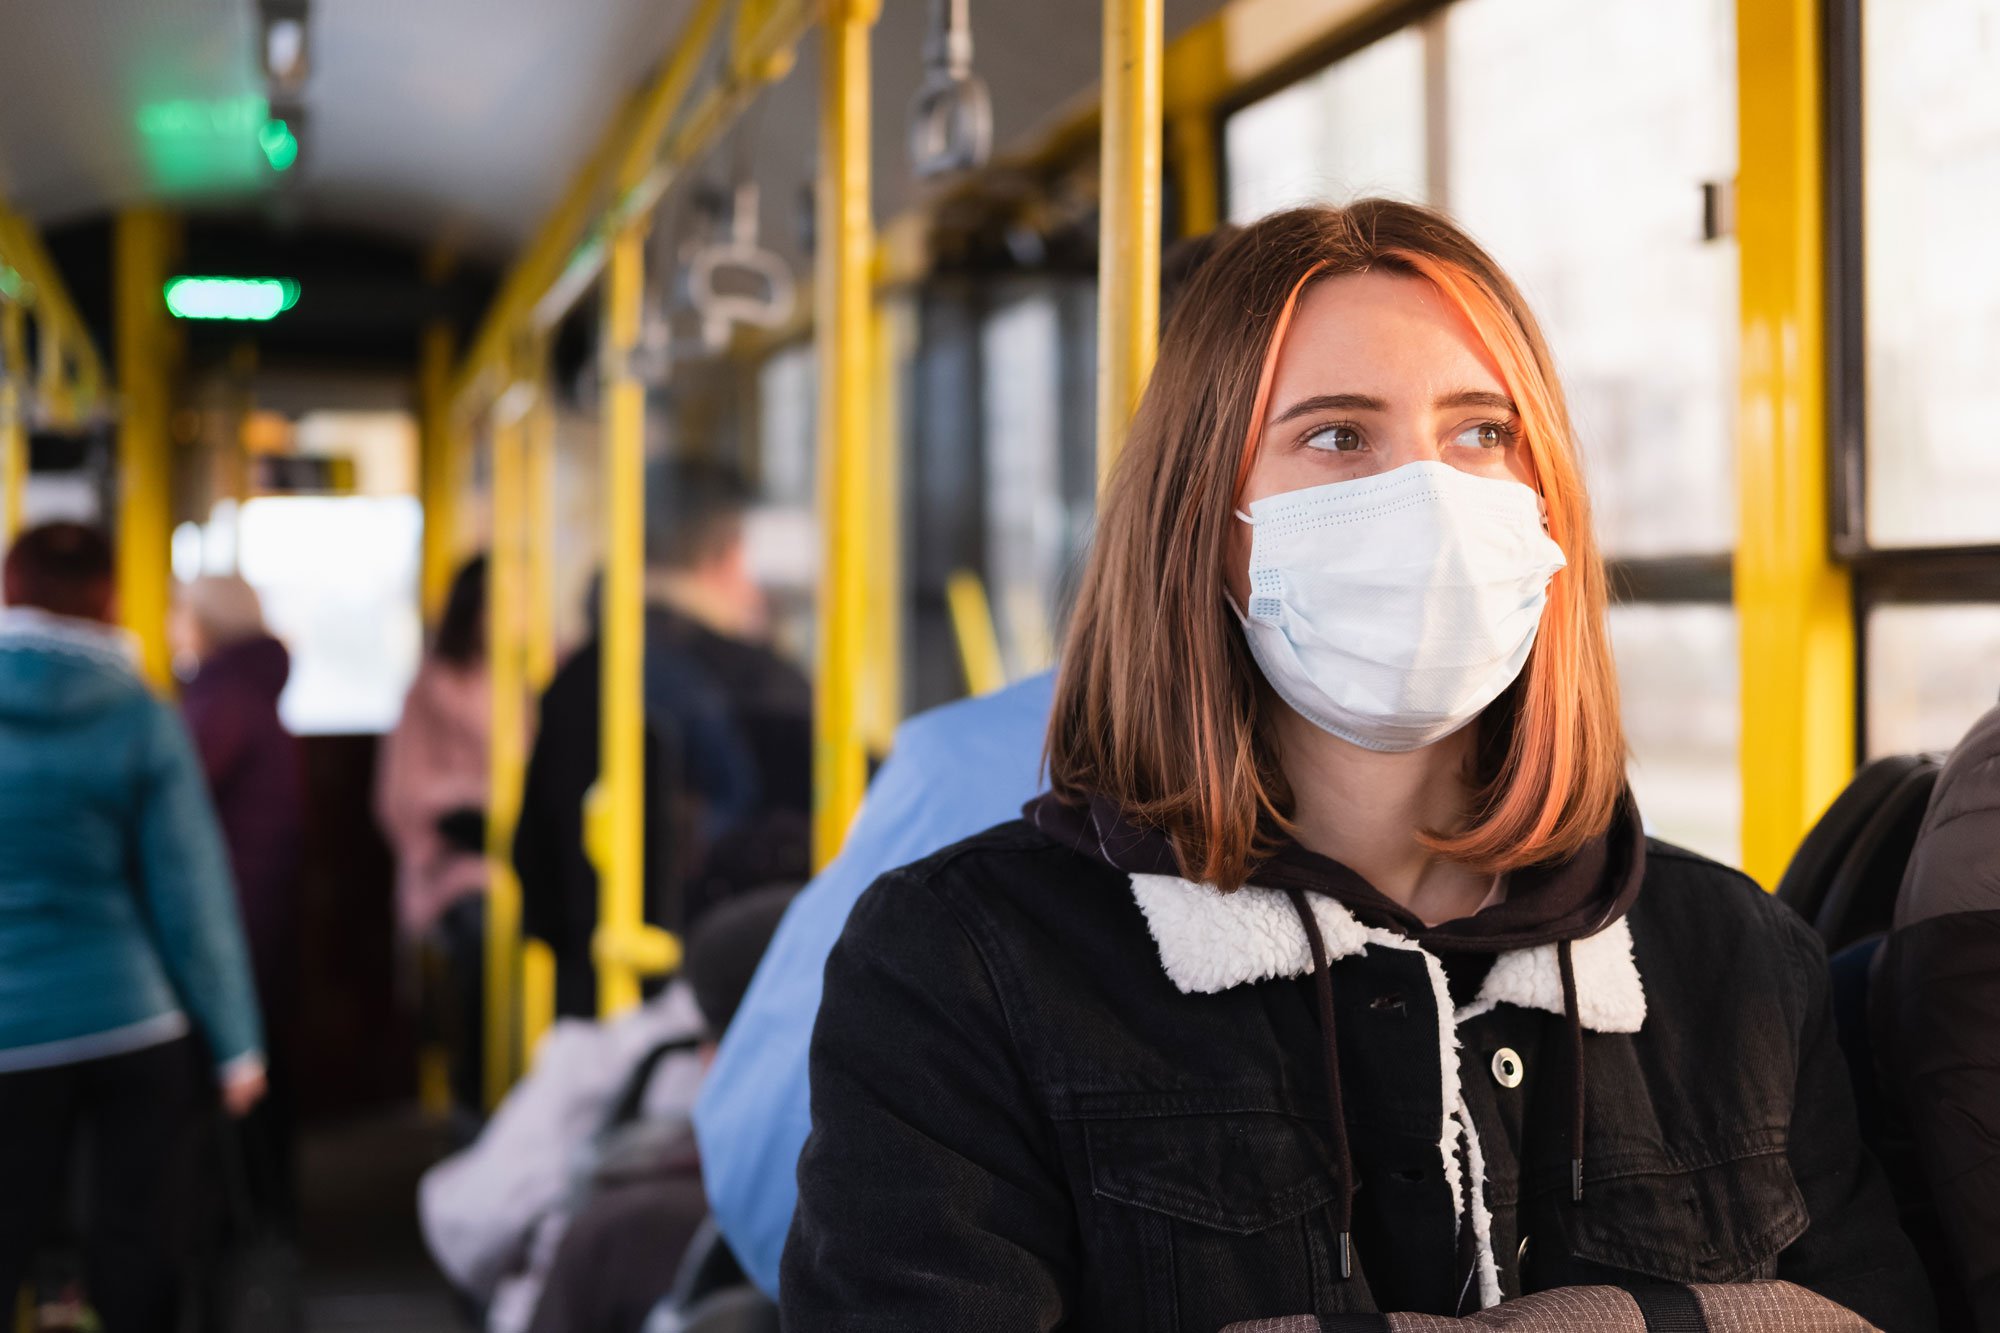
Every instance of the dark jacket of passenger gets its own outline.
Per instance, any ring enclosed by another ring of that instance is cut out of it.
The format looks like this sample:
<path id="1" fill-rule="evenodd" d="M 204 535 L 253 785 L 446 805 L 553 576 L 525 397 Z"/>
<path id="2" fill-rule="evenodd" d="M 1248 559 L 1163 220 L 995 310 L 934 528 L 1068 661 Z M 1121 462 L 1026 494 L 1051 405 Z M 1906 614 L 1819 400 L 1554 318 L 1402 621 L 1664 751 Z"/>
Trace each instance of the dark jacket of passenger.
<path id="1" fill-rule="evenodd" d="M 1870 995 L 1872 1038 L 1886 1088 L 1909 1129 L 1935 1210 L 1980 1333 L 2000 1331 L 2000 1123 L 2000 712 L 1988 712 L 1966 736 L 1938 776 L 1897 902 L 1893 924 Z"/>
<path id="2" fill-rule="evenodd" d="M 679 930 L 682 890 L 715 838 L 773 809 L 806 811 L 810 803 L 810 687 L 802 673 L 764 647 L 721 635 L 674 611 L 654 605 L 646 616 L 646 875 L 648 920 Z M 523 928 L 549 944 L 557 957 L 557 1012 L 569 1016 L 594 1016 L 598 1008 L 589 944 L 597 922 L 598 882 L 583 842 L 585 796 L 600 772 L 601 642 L 592 638 L 560 669 L 543 698 L 515 842 L 515 860 L 523 891 Z"/>
<path id="3" fill-rule="evenodd" d="M 289 676 L 289 654 L 276 638 L 262 637 L 227 647 L 212 655 L 182 692 L 182 710 L 201 760 L 227 848 L 266 1023 L 281 1029 L 293 1013 L 298 963 L 298 897 L 304 827 L 303 761 L 299 744 L 279 720 L 278 699 Z"/>
<path id="4" fill-rule="evenodd" d="M 1834 1300 L 1891 1333 L 1936 1327 L 1924 1276 L 1860 1137 L 1830 1015 L 1825 958 L 1811 930 L 1742 875 L 1642 836 L 1631 810 L 1590 853 L 1609 924 L 1589 920 L 1573 940 L 1574 998 L 1561 981 L 1560 946 L 1487 939 L 1487 956 L 1449 954 L 1451 940 L 1496 923 L 1534 921 L 1538 897 L 1576 887 L 1573 866 L 1511 876 L 1504 905 L 1428 929 L 1335 862 L 1307 853 L 1266 863 L 1251 886 L 1229 896 L 1134 861 L 1107 830 L 1086 842 L 1014 822 L 884 877 L 860 900 L 830 961 L 811 1056 L 812 1132 L 799 1165 L 800 1201 L 782 1263 L 785 1325 L 824 1331 L 1125 1329 L 1209 1333 L 1237 1320 L 1397 1310 L 1450 1314 L 1529 1292 L 1570 1285 L 1782 1279 Z M 1352 1270 L 1342 1276 L 1343 1199 L 1352 1209 Z M 1315 968 L 1305 913 L 1323 938 L 1324 971 Z M 1320 976 L 1329 981 L 1333 1023 L 1320 1020 Z M 1582 1201 L 1572 1199 L 1573 1157 L 1581 1157 Z"/>

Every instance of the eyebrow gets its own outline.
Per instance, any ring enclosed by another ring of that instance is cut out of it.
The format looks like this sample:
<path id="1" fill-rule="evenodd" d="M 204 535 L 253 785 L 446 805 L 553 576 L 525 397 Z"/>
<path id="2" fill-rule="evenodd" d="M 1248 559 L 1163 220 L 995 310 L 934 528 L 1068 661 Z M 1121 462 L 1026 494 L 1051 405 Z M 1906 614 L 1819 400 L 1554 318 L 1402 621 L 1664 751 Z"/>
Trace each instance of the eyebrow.
<path id="1" fill-rule="evenodd" d="M 1338 410 L 1369 412 L 1386 412 L 1389 406 L 1384 399 L 1362 394 L 1332 394 L 1313 396 L 1297 401 L 1267 424 L 1274 426 L 1321 411 Z M 1477 407 L 1518 415 L 1518 408 L 1510 398 L 1503 394 L 1474 390 L 1461 390 L 1439 397 L 1433 407 L 1445 410 Z"/>

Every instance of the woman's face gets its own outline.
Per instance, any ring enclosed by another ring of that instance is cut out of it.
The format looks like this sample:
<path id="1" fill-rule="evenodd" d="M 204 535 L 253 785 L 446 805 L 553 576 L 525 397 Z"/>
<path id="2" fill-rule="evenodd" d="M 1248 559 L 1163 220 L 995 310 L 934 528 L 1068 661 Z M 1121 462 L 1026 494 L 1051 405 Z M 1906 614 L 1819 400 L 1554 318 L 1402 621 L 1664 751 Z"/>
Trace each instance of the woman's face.
<path id="1" fill-rule="evenodd" d="M 1441 461 L 1472 473 L 1535 485 L 1531 462 L 1520 438 L 1520 417 L 1471 326 L 1426 279 L 1377 270 L 1315 281 L 1301 297 L 1280 352 L 1254 460 L 1238 508 L 1272 495 L 1375 475 L 1418 461 Z M 1248 602 L 1249 524 L 1233 524 L 1228 588 L 1240 607 Z"/>

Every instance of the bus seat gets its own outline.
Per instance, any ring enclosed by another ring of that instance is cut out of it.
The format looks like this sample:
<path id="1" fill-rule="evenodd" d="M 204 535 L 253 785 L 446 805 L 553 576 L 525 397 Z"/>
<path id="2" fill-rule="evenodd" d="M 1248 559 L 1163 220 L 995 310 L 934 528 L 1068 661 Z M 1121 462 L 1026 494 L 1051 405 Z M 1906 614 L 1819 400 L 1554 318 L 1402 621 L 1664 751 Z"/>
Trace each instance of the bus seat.
<path id="1" fill-rule="evenodd" d="M 1934 755 L 1896 755 L 1877 760 L 1864 767 L 1809 831 L 1782 876 L 1776 895 L 1812 923 L 1832 953 L 1870 934 L 1887 929 L 1907 861 L 1941 763 Z"/>

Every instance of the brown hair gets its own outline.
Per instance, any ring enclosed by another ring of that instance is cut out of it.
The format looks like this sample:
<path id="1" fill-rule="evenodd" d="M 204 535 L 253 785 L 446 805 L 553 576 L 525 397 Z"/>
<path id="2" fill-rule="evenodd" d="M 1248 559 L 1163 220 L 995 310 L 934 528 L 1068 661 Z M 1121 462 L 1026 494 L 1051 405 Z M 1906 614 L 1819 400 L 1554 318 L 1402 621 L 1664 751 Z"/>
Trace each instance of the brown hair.
<path id="1" fill-rule="evenodd" d="M 102 621 L 108 619 L 114 591 L 113 552 L 108 540 L 93 527 L 60 521 L 22 531 L 6 554 L 0 584 L 7 604 L 35 608 L 61 615 Z"/>
<path id="2" fill-rule="evenodd" d="M 1607 829 L 1625 782 L 1615 674 L 1605 630 L 1606 578 L 1592 530 L 1569 418 L 1546 343 L 1518 290 L 1483 251 L 1445 217 L 1414 205 L 1366 199 L 1344 208 L 1302 208 L 1272 215 L 1245 229 L 1197 273 L 1162 337 L 1161 354 L 1101 503 L 1097 531 L 1062 655 L 1047 749 L 1051 786 L 1066 801 L 1106 796 L 1135 821 L 1166 833 L 1185 876 L 1229 890 L 1241 886 L 1275 831 L 1287 831 L 1292 798 L 1272 738 L 1261 725 L 1263 681 L 1223 596 L 1231 529 L 1256 432 L 1255 402 L 1284 317 L 1307 281 L 1376 269 L 1424 277 L 1469 320 L 1521 412 L 1522 438 L 1547 507 L 1549 531 L 1569 563 L 1553 580 L 1536 643 L 1519 679 L 1481 716 L 1471 817 L 1463 830 L 1423 833 L 1435 852 L 1489 873 L 1564 858 Z"/>

